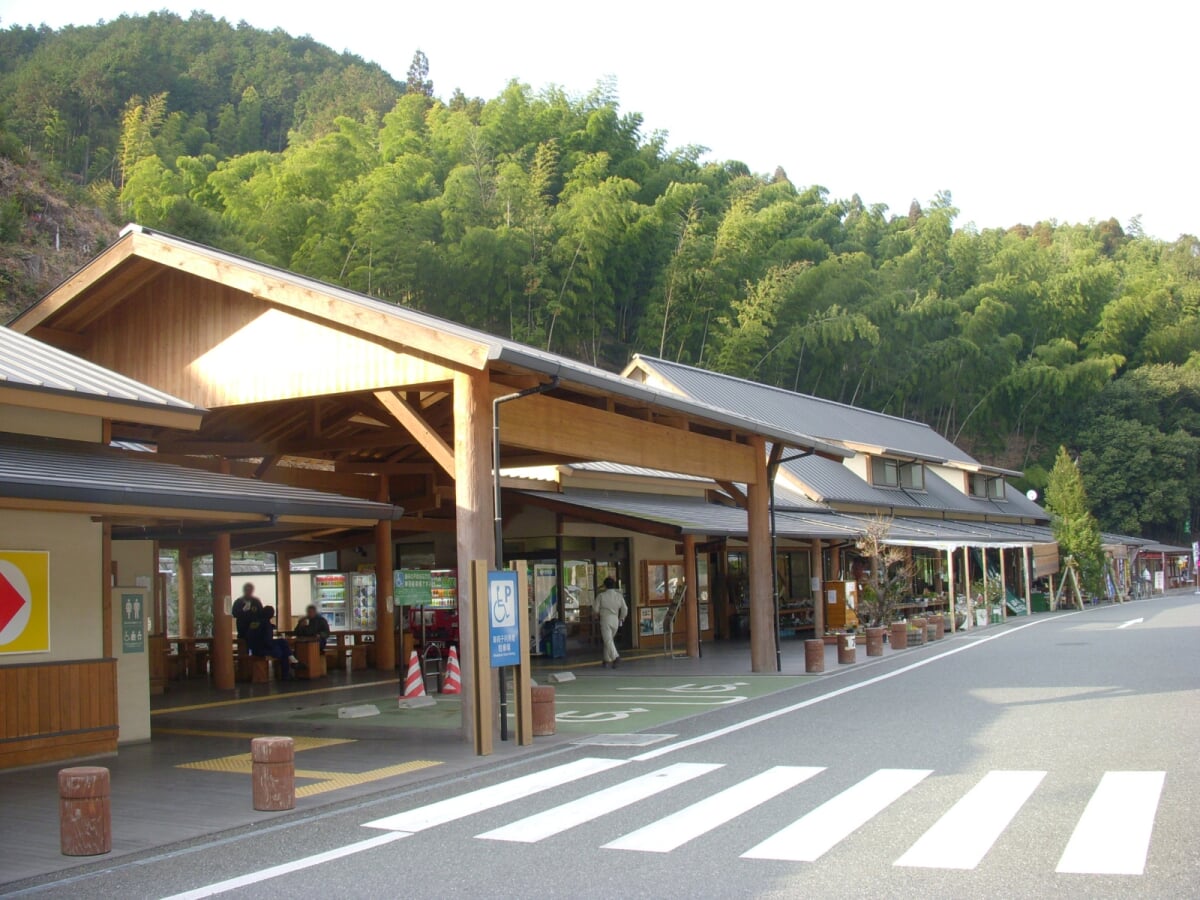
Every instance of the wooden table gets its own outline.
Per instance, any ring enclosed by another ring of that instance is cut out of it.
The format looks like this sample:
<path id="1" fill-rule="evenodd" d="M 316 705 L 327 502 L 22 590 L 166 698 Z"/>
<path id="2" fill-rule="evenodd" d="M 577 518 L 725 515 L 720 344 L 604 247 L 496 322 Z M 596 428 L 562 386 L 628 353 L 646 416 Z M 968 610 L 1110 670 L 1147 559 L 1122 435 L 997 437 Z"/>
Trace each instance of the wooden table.
<path id="1" fill-rule="evenodd" d="M 180 637 L 170 637 L 165 641 L 173 656 L 177 656 L 181 670 L 178 677 L 185 678 L 199 677 L 207 675 L 212 643 L 212 638 Z"/>
<path id="2" fill-rule="evenodd" d="M 324 655 L 321 650 L 319 638 L 300 637 L 291 639 L 295 654 L 301 664 L 295 667 L 296 678 L 309 680 L 327 675 Z"/>

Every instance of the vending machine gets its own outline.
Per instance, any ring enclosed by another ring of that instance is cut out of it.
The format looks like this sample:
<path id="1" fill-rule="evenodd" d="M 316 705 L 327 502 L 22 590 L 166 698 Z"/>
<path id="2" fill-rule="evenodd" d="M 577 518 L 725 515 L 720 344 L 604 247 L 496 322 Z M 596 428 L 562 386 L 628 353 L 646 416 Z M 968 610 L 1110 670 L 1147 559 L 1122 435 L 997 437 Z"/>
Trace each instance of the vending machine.
<path id="1" fill-rule="evenodd" d="M 374 572 L 349 574 L 349 615 L 347 627 L 354 630 L 375 631 L 377 619 L 376 594 L 376 580 Z"/>
<path id="2" fill-rule="evenodd" d="M 339 573 L 327 573 L 313 575 L 312 599 L 320 614 L 328 621 L 331 630 L 344 630 L 348 627 L 347 620 L 347 575 Z"/>

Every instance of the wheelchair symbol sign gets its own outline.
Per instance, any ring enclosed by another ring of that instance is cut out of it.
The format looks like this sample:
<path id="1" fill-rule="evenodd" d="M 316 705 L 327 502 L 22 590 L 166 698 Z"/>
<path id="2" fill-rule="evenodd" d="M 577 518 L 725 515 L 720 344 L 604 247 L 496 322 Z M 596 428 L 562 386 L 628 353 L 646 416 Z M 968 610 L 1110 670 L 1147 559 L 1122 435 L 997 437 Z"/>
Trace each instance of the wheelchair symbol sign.
<path id="1" fill-rule="evenodd" d="M 520 625 L 517 612 L 519 598 L 517 572 L 490 572 L 488 579 L 489 636 L 490 663 L 492 667 L 520 665 Z"/>

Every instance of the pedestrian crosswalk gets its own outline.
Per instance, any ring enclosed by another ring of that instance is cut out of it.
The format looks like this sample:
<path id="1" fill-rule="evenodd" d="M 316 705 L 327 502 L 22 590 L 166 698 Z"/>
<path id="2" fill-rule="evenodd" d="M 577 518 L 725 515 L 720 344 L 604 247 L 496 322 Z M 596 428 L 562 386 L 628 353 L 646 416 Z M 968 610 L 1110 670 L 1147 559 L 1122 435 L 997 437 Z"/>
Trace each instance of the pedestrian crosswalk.
<path id="1" fill-rule="evenodd" d="M 779 765 L 760 771 L 689 804 L 671 804 L 671 792 L 691 782 L 701 785 L 725 764 L 688 762 L 640 772 L 579 796 L 573 796 L 474 835 L 476 839 L 533 844 L 628 808 L 635 814 L 641 801 L 657 796 L 654 813 L 666 813 L 599 846 L 606 851 L 670 853 L 772 801 L 785 802 L 787 793 L 807 781 L 819 786 L 826 767 Z M 1063 830 L 1063 850 L 1055 871 L 1062 874 L 1143 874 L 1166 773 L 1159 771 L 1111 771 L 1103 775 L 1071 831 Z M 1021 811 L 1037 801 L 1038 792 L 1051 777 L 1046 771 L 997 770 L 986 773 L 957 799 L 952 798 L 938 820 L 921 833 L 903 836 L 913 841 L 899 858 L 880 861 L 910 868 L 970 870 L 978 867 Z M 813 863 L 856 833 L 873 827 L 873 820 L 904 797 L 927 789 L 938 802 L 943 799 L 932 786 L 931 769 L 879 768 L 809 810 L 773 834 L 746 849 L 732 848 L 742 859 Z M 610 779 L 619 767 L 639 767 L 635 761 L 588 757 L 366 823 L 365 827 L 412 834 L 490 811 L 592 778 Z"/>

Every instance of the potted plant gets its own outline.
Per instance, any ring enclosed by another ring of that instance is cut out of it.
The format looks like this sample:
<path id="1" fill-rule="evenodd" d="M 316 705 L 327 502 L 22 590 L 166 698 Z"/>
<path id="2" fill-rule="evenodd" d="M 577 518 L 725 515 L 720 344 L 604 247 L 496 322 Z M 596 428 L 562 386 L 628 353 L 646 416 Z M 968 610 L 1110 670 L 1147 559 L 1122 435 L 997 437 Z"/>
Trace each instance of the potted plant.
<path id="1" fill-rule="evenodd" d="M 911 566 L 905 549 L 887 544 L 886 539 L 889 534 L 891 519 L 878 516 L 869 521 L 856 542 L 856 548 L 869 564 L 859 599 L 859 614 L 867 628 L 869 640 L 872 633 L 881 634 L 895 616 L 895 611 L 911 581 Z"/>

